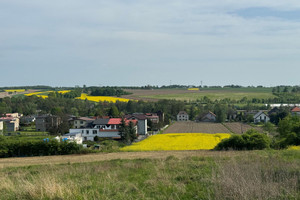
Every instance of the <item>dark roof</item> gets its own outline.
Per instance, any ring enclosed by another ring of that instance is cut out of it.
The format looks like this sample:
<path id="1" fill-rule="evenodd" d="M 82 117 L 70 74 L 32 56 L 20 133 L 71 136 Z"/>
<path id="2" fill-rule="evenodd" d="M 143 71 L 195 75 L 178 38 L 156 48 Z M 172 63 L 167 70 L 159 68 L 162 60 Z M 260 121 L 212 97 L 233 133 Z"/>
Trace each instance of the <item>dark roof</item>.
<path id="1" fill-rule="evenodd" d="M 93 121 L 94 119 L 86 117 L 80 117 L 75 119 L 78 120 L 89 121 Z"/>
<path id="2" fill-rule="evenodd" d="M 267 116 L 269 115 L 267 113 L 263 111 L 260 111 L 254 115 L 254 119 L 258 118 L 260 115 L 265 114 Z"/>
<path id="3" fill-rule="evenodd" d="M 93 124 L 96 125 L 104 125 L 108 124 L 108 123 L 110 119 L 95 119 L 97 120 L 93 121 Z"/>
<path id="4" fill-rule="evenodd" d="M 125 115 L 125 118 L 128 119 L 134 119 L 143 120 L 147 119 L 145 115 L 143 114 L 132 114 L 130 115 Z"/>

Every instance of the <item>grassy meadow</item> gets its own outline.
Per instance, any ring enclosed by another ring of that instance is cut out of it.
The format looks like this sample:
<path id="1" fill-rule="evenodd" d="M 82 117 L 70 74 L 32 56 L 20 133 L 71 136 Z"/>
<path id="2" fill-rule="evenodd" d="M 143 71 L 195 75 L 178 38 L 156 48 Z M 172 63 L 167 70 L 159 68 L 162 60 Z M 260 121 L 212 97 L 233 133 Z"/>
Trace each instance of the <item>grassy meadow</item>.
<path id="1" fill-rule="evenodd" d="M 266 151 L 236 152 L 187 151 L 183 152 L 130 152 L 106 154 L 95 154 L 94 157 L 105 158 L 108 160 L 83 162 L 85 156 L 73 156 L 75 162 L 66 161 L 72 156 L 55 156 L 49 157 L 48 162 L 42 165 L 37 160 L 42 159 L 47 159 L 47 157 L 35 158 L 21 158 L 0 159 L 2 161 L 12 162 L 10 166 L 1 165 L 0 170 L 0 199 L 123 199 L 157 199 L 161 200 L 168 199 L 178 199 L 182 200 L 199 199 L 207 200 L 214 199 L 226 199 L 230 200 L 253 199 L 299 199 L 300 195 L 299 187 L 300 177 L 300 156 L 299 151 Z M 13 163 L 14 159 L 19 163 L 23 159 L 36 159 L 36 165 L 18 166 Z M 50 163 L 52 158 L 61 160 L 61 164 Z M 115 155 L 122 156 L 116 159 Z M 91 158 L 91 154 L 86 156 Z"/>
<path id="2" fill-rule="evenodd" d="M 251 92 L 236 90 L 238 91 L 232 90 L 205 90 L 201 91 L 197 92 L 191 93 L 174 94 L 170 93 L 153 95 L 145 95 L 140 97 L 146 98 L 161 99 L 165 99 L 186 100 L 195 101 L 204 97 L 205 96 L 209 98 L 214 101 L 215 100 L 219 100 L 227 98 L 234 100 L 240 100 L 245 97 L 249 99 L 256 98 L 261 99 L 272 98 L 276 97 L 271 93 L 273 92 L 260 92 L 262 91 L 255 92 Z"/>

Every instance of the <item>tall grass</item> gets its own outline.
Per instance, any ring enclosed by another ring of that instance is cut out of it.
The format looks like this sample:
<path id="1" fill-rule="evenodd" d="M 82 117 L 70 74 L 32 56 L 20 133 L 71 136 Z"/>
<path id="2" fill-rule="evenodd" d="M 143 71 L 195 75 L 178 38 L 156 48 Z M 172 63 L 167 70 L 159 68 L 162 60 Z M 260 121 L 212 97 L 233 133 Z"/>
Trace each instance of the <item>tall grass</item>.
<path id="1" fill-rule="evenodd" d="M 164 159 L 152 159 L 118 160 L 87 163 L 31 166 L 25 167 L 13 167 L 0 169 L 0 199 L 115 199 L 181 199 L 204 199 L 209 200 L 218 199 L 299 199 L 299 191 L 300 169 L 299 156 L 294 152 L 287 152 L 281 153 L 277 152 L 261 152 L 239 154 L 233 157 L 223 156 L 201 157 L 188 157 L 180 159 L 174 156 L 170 156 Z"/>

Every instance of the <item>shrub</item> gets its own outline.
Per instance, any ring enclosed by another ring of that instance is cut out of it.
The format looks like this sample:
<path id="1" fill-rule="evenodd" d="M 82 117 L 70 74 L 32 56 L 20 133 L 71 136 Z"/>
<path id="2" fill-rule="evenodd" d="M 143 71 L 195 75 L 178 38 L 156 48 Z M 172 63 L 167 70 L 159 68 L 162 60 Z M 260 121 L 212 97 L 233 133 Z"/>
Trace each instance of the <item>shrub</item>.
<path id="1" fill-rule="evenodd" d="M 259 133 L 255 130 L 251 129 L 242 135 L 232 135 L 230 138 L 222 140 L 215 148 L 215 150 L 230 150 L 228 149 L 237 150 L 259 150 L 267 148 L 271 147 L 270 146 L 270 140 L 268 136 L 264 134 Z"/>

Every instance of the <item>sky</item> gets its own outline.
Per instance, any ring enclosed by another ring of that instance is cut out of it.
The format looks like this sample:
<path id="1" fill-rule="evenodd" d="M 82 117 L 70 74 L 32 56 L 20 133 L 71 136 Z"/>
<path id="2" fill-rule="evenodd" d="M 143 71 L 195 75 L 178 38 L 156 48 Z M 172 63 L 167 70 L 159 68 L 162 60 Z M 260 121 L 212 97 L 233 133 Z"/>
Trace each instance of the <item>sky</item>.
<path id="1" fill-rule="evenodd" d="M 66 86 L 84 85 L 91 86 L 131 86 L 180 84 L 185 85 L 200 85 L 202 80 L 203 85 L 224 85 L 233 84 L 246 86 L 251 85 L 273 86 L 278 85 L 300 85 L 300 0 L 275 1 L 271 0 L 212 0 L 208 1 L 198 0 L 91 0 L 0 0 L 0 87 L 9 86 L 37 85 Z"/>

